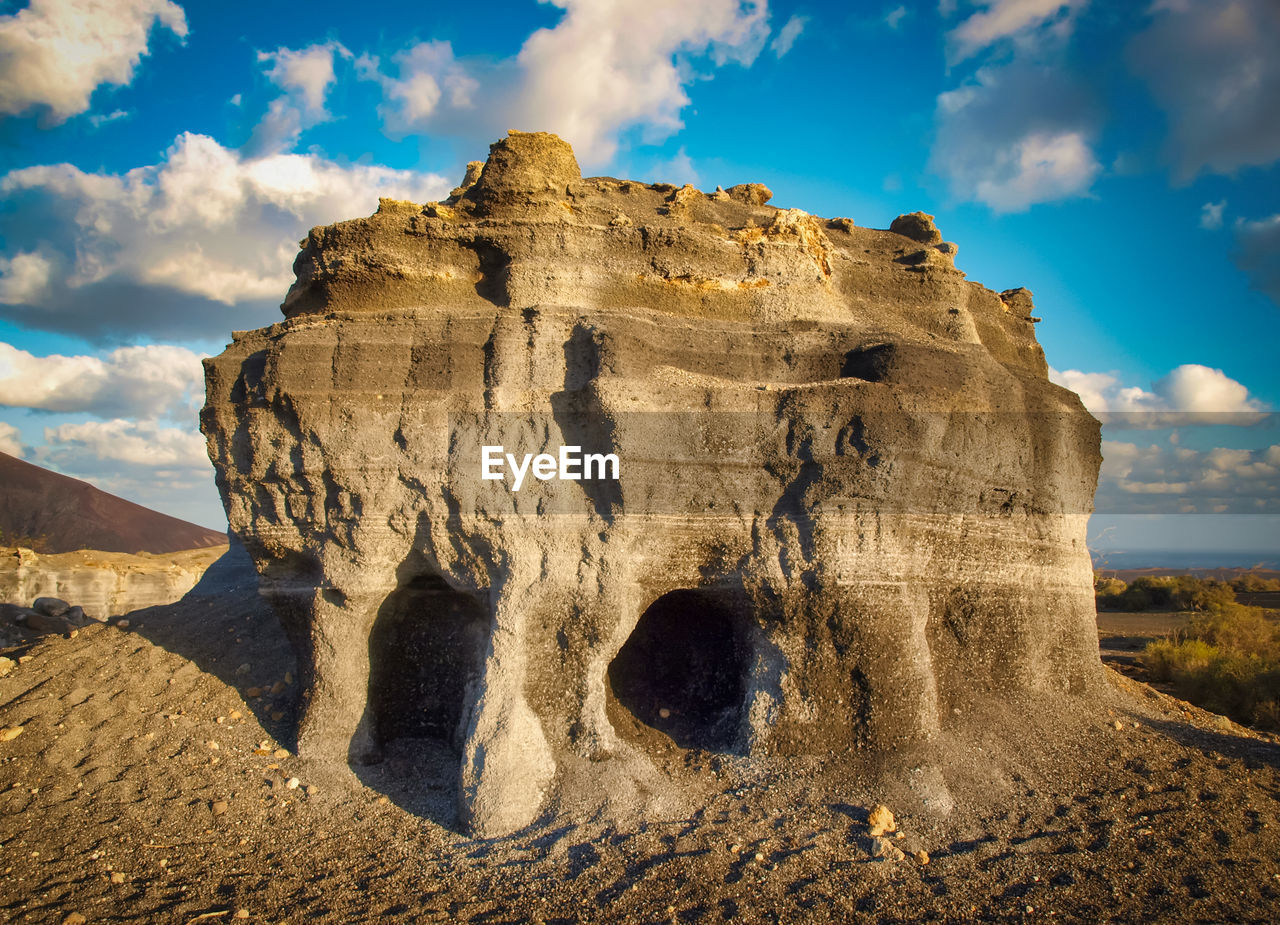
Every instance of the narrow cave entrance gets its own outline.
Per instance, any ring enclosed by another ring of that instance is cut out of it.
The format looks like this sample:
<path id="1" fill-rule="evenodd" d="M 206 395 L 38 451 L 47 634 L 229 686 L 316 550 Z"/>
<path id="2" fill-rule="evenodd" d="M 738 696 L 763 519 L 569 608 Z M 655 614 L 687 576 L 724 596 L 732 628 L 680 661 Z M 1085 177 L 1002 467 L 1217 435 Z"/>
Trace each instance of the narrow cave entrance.
<path id="1" fill-rule="evenodd" d="M 723 751 L 732 749 L 738 734 L 744 697 L 747 654 L 745 608 L 731 595 L 712 591 L 678 590 L 661 596 L 647 609 L 609 667 L 608 680 L 615 701 L 637 722 L 665 734 L 681 748 Z M 624 736 L 644 739 L 646 732 L 620 715 L 615 725 Z"/>
<path id="2" fill-rule="evenodd" d="M 374 732 L 381 746 L 400 739 L 429 739 L 460 755 L 463 731 L 460 727 L 482 667 L 488 640 L 489 622 L 487 610 L 477 597 L 453 590 L 441 577 L 427 574 L 414 577 L 389 596 L 380 609 L 370 642 L 370 677 L 369 700 Z"/>

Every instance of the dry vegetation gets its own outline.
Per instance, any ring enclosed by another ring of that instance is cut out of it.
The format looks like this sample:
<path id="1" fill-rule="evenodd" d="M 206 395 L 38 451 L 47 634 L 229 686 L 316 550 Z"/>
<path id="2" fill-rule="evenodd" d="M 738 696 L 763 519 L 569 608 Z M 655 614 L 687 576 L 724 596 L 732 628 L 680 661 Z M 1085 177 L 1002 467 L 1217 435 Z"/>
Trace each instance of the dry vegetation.
<path id="1" fill-rule="evenodd" d="M 1129 585 L 1117 578 L 1099 578 L 1094 584 L 1100 609 L 1146 610 L 1153 609 L 1192 611 L 1189 625 L 1147 645 L 1140 658 L 1153 680 L 1170 683 L 1177 695 L 1205 708 L 1262 729 L 1280 731 L 1280 627 L 1275 613 L 1236 602 L 1236 591 L 1254 592 L 1280 590 L 1280 581 L 1247 574 L 1229 583 L 1186 576 L 1141 577 Z"/>

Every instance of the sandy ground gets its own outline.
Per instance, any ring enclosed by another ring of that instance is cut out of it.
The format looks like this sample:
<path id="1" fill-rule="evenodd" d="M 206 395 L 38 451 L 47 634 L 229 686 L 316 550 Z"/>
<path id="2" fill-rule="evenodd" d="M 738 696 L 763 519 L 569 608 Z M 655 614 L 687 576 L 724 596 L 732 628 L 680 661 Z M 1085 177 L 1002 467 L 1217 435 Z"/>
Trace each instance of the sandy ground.
<path id="1" fill-rule="evenodd" d="M 12 922 L 636 922 L 957 921 L 1274 922 L 1280 906 L 1280 745 L 1112 672 L 1108 696 L 1048 718 L 1026 703 L 955 718 L 954 730 L 926 750 L 872 758 L 853 754 L 785 764 L 673 750 L 660 758 L 691 797 L 689 810 L 666 818 L 568 821 L 555 805 L 539 823 L 504 839 L 477 840 L 455 832 L 451 796 L 429 772 L 445 756 L 427 743 L 402 743 L 383 764 L 359 772 L 302 762 L 289 751 L 295 698 L 291 657 L 274 622 L 244 586 L 216 570 L 180 604 L 132 613 L 127 627 L 99 626 L 7 653 L 28 657 L 0 682 L 0 727 L 23 731 L 0 744 L 0 917 Z M 868 810 L 882 801 L 897 814 L 903 860 L 875 860 L 866 834 Z"/>

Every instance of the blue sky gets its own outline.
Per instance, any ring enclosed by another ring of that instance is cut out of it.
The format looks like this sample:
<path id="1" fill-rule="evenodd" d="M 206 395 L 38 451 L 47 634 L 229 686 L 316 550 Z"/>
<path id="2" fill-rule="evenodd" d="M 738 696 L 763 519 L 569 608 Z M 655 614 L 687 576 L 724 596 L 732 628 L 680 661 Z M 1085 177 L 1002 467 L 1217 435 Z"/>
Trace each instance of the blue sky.
<path id="1" fill-rule="evenodd" d="M 1280 297 L 1280 8 L 1271 0 L 1174 0 L 1120 5 L 1093 0 L 1004 0 L 862 3 L 629 0 L 509 0 L 476 5 L 412 2 L 329 3 L 36 0 L 0 4 L 0 448 L 178 516 L 217 526 L 222 516 L 194 416 L 202 400 L 199 356 L 219 352 L 232 330 L 275 322 L 297 242 L 310 226 L 371 213 L 380 194 L 425 201 L 443 196 L 507 128 L 557 131 L 572 143 L 587 173 L 713 186 L 762 181 L 774 190 L 773 203 L 883 228 L 899 213 L 924 209 L 960 248 L 957 267 L 994 290 L 1026 285 L 1035 294 L 1040 337 L 1057 380 L 1078 390 L 1092 410 L 1142 412 L 1141 427 L 1109 430 L 1102 507 L 1091 532 L 1101 547 L 1280 551 L 1280 449 L 1270 412 L 1280 404 L 1275 358 Z"/>

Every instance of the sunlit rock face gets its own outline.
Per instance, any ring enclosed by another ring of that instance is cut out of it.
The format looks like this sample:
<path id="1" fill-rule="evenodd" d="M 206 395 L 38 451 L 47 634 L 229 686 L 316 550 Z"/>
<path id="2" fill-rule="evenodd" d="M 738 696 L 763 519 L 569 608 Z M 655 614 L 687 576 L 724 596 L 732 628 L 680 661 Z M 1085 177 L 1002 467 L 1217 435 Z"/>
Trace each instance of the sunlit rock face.
<path id="1" fill-rule="evenodd" d="M 889 232 L 768 206 L 769 191 L 756 183 L 715 192 L 581 176 L 571 148 L 553 135 L 512 133 L 447 201 L 425 205 L 383 201 L 376 215 L 313 230 L 302 246 L 281 324 L 238 335 L 222 355 L 206 362 L 208 398 L 202 421 L 233 532 L 242 537 L 298 654 L 306 692 L 298 745 L 310 757 L 373 762 L 398 739 L 428 739 L 454 766 L 461 822 L 480 834 L 506 833 L 533 820 L 572 782 L 576 801 L 660 798 L 669 748 L 765 756 L 889 749 L 930 740 L 985 698 L 1086 694 L 1099 679 L 1085 526 L 1100 462 L 1098 428 L 1074 394 L 1049 382 L 1025 289 L 999 294 L 966 280 L 927 214 L 903 215 Z"/>

